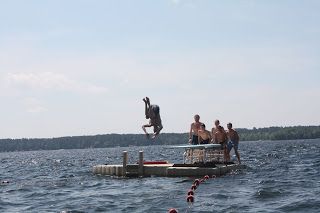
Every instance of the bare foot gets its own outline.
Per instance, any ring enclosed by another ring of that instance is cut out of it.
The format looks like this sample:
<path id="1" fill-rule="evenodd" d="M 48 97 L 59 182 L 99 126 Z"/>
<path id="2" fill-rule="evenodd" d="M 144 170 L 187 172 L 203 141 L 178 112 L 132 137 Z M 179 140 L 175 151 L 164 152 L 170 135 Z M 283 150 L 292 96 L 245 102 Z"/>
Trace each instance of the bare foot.
<path id="1" fill-rule="evenodd" d="M 147 96 L 145 99 L 146 100 L 148 104 L 150 104 L 150 100 Z"/>

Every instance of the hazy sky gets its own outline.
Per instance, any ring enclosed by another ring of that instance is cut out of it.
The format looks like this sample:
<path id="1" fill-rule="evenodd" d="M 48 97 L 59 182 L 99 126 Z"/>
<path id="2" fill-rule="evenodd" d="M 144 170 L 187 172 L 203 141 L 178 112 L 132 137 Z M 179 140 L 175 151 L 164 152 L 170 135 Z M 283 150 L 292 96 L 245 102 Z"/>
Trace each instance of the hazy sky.
<path id="1" fill-rule="evenodd" d="M 151 102 L 159 105 L 165 132 L 188 132 L 194 114 L 198 113 L 208 128 L 212 128 L 214 120 L 218 118 L 224 126 L 231 121 L 235 127 L 258 127 L 304 125 L 320 125 L 320 1 L 270 0 L 260 1 L 168 0 L 146 1 L 134 0 L 67 0 L 0 0 L 0 96 L 1 100 L 0 123 L 0 138 L 45 137 L 115 133 L 142 133 L 141 126 L 145 123 L 143 97 L 150 96 Z"/>

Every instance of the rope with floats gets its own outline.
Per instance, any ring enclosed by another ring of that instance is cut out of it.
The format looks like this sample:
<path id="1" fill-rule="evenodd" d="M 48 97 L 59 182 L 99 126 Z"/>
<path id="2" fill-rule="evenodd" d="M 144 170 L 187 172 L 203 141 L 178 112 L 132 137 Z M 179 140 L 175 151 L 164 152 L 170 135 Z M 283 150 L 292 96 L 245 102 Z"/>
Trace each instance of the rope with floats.
<path id="1" fill-rule="evenodd" d="M 200 184 L 205 182 L 206 181 L 210 179 L 210 177 L 209 175 L 205 175 L 204 177 L 199 179 L 195 179 L 192 184 L 190 189 L 188 190 L 186 200 L 189 205 L 193 205 L 193 204 L 195 201 L 195 191 L 199 188 Z M 168 213 L 178 213 L 178 210 L 174 208 L 170 208 L 168 211 Z M 217 177 L 216 175 L 212 175 L 211 178 L 213 179 Z"/>

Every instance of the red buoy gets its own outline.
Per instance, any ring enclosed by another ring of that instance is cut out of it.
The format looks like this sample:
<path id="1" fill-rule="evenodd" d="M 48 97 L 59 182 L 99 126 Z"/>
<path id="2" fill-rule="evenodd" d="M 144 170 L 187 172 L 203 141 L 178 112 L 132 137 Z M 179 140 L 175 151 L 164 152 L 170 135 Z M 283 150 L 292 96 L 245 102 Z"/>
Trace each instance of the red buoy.
<path id="1" fill-rule="evenodd" d="M 187 200 L 187 202 L 189 202 L 193 203 L 194 201 L 194 196 L 192 195 L 188 195 Z"/>
<path id="2" fill-rule="evenodd" d="M 191 187 L 191 190 L 196 190 L 197 188 L 197 187 L 194 183 Z"/>
<path id="3" fill-rule="evenodd" d="M 200 182 L 199 179 L 195 179 L 193 183 L 194 185 L 199 186 Z"/>
<path id="4" fill-rule="evenodd" d="M 200 184 L 201 183 L 205 182 L 205 179 L 201 178 L 200 180 Z"/>
<path id="5" fill-rule="evenodd" d="M 190 195 L 194 195 L 194 191 L 193 190 L 189 190 L 187 194 L 189 196 Z"/>
<path id="6" fill-rule="evenodd" d="M 176 209 L 172 208 L 170 209 L 169 209 L 168 213 L 178 213 L 178 211 Z"/>
<path id="7" fill-rule="evenodd" d="M 209 177 L 210 176 L 206 175 L 204 177 L 205 180 L 209 179 Z"/>

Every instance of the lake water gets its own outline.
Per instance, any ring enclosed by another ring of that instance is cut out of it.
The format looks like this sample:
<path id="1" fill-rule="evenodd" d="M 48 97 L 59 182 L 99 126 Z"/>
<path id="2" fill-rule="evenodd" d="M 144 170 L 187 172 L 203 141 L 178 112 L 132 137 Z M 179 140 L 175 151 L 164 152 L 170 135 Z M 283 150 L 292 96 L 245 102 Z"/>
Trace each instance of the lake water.
<path id="1" fill-rule="evenodd" d="M 182 154 L 181 150 L 166 149 L 162 146 L 115 148 L 75 150 L 37 151 L 22 152 L 0 153 L 0 212 L 166 212 L 171 208 L 175 208 L 180 212 L 316 212 L 320 212 L 320 139 L 315 140 L 241 142 L 239 150 L 242 158 L 242 163 L 247 165 L 247 169 L 206 181 L 199 186 L 195 193 L 195 201 L 193 205 L 189 205 L 186 201 L 186 195 L 193 182 L 194 178 L 162 178 L 158 177 L 129 179 L 92 175 L 92 166 L 99 164 L 110 163 L 122 163 L 122 151 L 128 150 L 130 162 L 136 162 L 138 158 L 138 150 L 144 150 L 145 160 L 167 160 L 178 163 L 182 161 Z"/>

